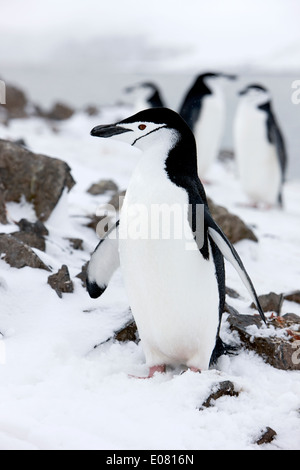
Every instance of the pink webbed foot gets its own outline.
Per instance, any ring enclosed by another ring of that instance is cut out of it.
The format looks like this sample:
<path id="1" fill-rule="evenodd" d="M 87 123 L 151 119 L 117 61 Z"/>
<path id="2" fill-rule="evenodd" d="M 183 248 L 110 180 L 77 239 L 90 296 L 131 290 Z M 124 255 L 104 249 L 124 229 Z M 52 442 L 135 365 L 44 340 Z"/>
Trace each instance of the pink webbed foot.
<path id="1" fill-rule="evenodd" d="M 201 369 L 194 367 L 189 367 L 189 371 L 190 370 L 195 373 L 201 373 Z"/>
<path id="2" fill-rule="evenodd" d="M 153 377 L 156 372 L 161 373 L 165 373 L 166 371 L 166 366 L 164 365 L 158 365 L 150 367 L 148 376 L 143 377 L 137 376 L 129 375 L 129 377 L 139 379 L 149 379 Z"/>

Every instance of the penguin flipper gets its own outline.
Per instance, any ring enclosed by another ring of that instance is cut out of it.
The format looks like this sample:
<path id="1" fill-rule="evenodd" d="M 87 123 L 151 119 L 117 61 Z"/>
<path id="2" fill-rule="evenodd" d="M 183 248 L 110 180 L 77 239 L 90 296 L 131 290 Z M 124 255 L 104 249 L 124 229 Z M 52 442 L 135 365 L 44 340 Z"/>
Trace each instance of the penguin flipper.
<path id="1" fill-rule="evenodd" d="M 119 220 L 115 226 L 111 228 L 100 242 L 92 255 L 92 256 L 87 269 L 87 277 L 86 281 L 87 285 L 87 289 L 90 297 L 95 299 L 101 296 L 106 289 L 112 276 L 119 266 L 120 265 L 119 254 L 119 245 L 118 234 Z"/>
<path id="2" fill-rule="evenodd" d="M 236 270 L 240 277 L 250 294 L 256 306 L 263 321 L 266 323 L 266 319 L 253 284 L 244 266 L 240 257 L 234 247 L 219 227 L 214 221 L 206 210 L 205 216 L 206 222 L 208 226 L 208 232 L 210 237 L 213 241 L 216 244 L 226 260 L 230 262 Z"/>

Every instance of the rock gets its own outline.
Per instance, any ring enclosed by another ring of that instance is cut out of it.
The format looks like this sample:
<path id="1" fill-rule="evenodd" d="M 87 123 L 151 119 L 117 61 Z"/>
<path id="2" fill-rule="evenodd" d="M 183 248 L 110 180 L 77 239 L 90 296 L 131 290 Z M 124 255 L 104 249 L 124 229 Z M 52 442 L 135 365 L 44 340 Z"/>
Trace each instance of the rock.
<path id="1" fill-rule="evenodd" d="M 223 149 L 219 152 L 218 159 L 220 161 L 226 163 L 229 161 L 233 161 L 235 158 L 234 152 L 231 150 L 227 149 Z"/>
<path id="2" fill-rule="evenodd" d="M 240 296 L 238 292 L 233 289 L 229 287 L 226 287 L 226 293 L 229 297 L 237 299 L 238 298 L 240 298 Z"/>
<path id="3" fill-rule="evenodd" d="M 5 194 L 4 187 L 1 182 L 0 185 L 0 224 L 7 224 L 7 215 L 5 203 Z"/>
<path id="4" fill-rule="evenodd" d="M 115 331 L 114 339 L 120 342 L 124 342 L 131 341 L 138 343 L 139 342 L 137 328 L 135 321 L 132 318 L 126 325 L 116 332 Z"/>
<path id="5" fill-rule="evenodd" d="M 67 238 L 72 248 L 72 249 L 77 250 L 83 250 L 83 240 L 78 238 Z"/>
<path id="6" fill-rule="evenodd" d="M 126 192 L 127 191 L 123 190 L 115 193 L 109 201 L 108 204 L 112 206 L 118 211 L 120 211 L 122 207 L 126 193 Z"/>
<path id="7" fill-rule="evenodd" d="M 64 264 L 61 269 L 55 274 L 49 276 L 48 280 L 48 284 L 56 291 L 57 295 L 61 298 L 63 293 L 73 293 L 74 291 L 74 286 L 72 281 L 70 278 L 68 267 Z"/>
<path id="8" fill-rule="evenodd" d="M 287 294 L 283 294 L 285 300 L 291 301 L 293 302 L 300 303 L 300 290 L 296 290 Z"/>
<path id="9" fill-rule="evenodd" d="M 86 262 L 82 267 L 82 269 L 80 273 L 76 275 L 76 278 L 78 278 L 82 281 L 82 285 L 85 289 L 87 286 L 86 282 L 87 276 L 87 269 L 89 262 Z"/>
<path id="10" fill-rule="evenodd" d="M 24 92 L 20 89 L 12 85 L 6 84 L 6 100 L 5 109 L 7 113 L 9 119 L 14 118 L 25 118 L 28 114 L 26 109 L 28 105 L 28 100 Z"/>
<path id="11" fill-rule="evenodd" d="M 100 111 L 98 107 L 94 105 L 89 105 L 84 108 L 84 112 L 89 116 L 91 117 L 96 116 L 98 115 Z"/>
<path id="12" fill-rule="evenodd" d="M 262 321 L 258 315 L 241 315 L 234 309 L 227 305 L 225 310 L 229 312 L 228 322 L 231 330 L 237 332 L 243 346 L 247 349 L 254 351 L 259 355 L 269 364 L 278 369 L 287 370 L 300 370 L 300 347 L 298 337 L 298 330 L 300 323 L 300 317 L 296 316 L 290 317 L 276 317 L 268 322 L 269 325 L 281 330 L 276 335 L 276 329 L 271 337 L 269 330 L 264 326 Z M 292 323 L 291 318 L 294 320 Z"/>
<path id="13" fill-rule="evenodd" d="M 140 340 L 136 324 L 133 318 L 131 318 L 127 323 L 118 330 L 114 332 L 113 336 L 110 337 L 98 344 L 94 346 L 94 350 L 95 349 L 105 344 L 110 341 L 116 341 L 123 342 L 132 341 L 136 343 L 137 345 Z M 129 311 L 131 312 L 130 308 Z"/>
<path id="14" fill-rule="evenodd" d="M 72 108 L 65 104 L 61 103 L 55 103 L 53 107 L 50 112 L 46 113 L 44 113 L 44 116 L 49 119 L 56 120 L 61 121 L 59 120 L 64 120 L 68 119 L 73 116 L 74 112 L 76 112 Z"/>
<path id="15" fill-rule="evenodd" d="M 20 231 L 10 234 L 22 242 L 33 248 L 40 249 L 38 250 L 45 251 L 46 249 L 46 242 L 45 238 L 49 233 L 47 229 L 43 223 L 39 221 L 35 223 L 28 222 L 25 218 L 16 224 L 20 227 Z"/>
<path id="16" fill-rule="evenodd" d="M 0 234 L 0 257 L 5 261 L 12 267 L 20 269 L 24 267 L 28 267 L 50 271 L 49 267 L 44 264 L 43 262 L 30 247 L 10 234 Z"/>
<path id="17" fill-rule="evenodd" d="M 265 430 L 263 430 L 261 435 L 259 439 L 256 442 L 257 445 L 268 444 L 272 442 L 277 435 L 276 431 L 269 427 L 266 427 Z"/>
<path id="18" fill-rule="evenodd" d="M 231 213 L 224 207 L 216 204 L 208 197 L 208 203 L 211 214 L 215 221 L 221 228 L 224 232 L 228 239 L 233 243 L 237 242 L 244 239 L 248 239 L 257 242 L 258 240 L 254 233 L 238 216 Z"/>
<path id="19" fill-rule="evenodd" d="M 69 166 L 64 162 L 60 160 L 42 155 L 33 153 L 26 149 L 13 143 L 0 139 L 0 186 L 4 187 L 5 202 L 13 201 L 18 203 L 23 195 L 26 200 L 33 204 L 38 219 L 44 222 L 48 219 L 58 202 L 65 188 L 71 190 L 75 183 L 71 175 Z"/>
<path id="20" fill-rule="evenodd" d="M 211 393 L 204 403 L 202 405 L 199 409 L 206 408 L 213 406 L 215 401 L 221 397 L 226 396 L 235 397 L 239 396 L 239 393 L 235 391 L 235 389 L 234 384 L 230 381 L 224 381 L 219 383 L 214 386 Z"/>
<path id="21" fill-rule="evenodd" d="M 281 294 L 277 294 L 273 292 L 270 293 L 265 295 L 262 295 L 258 297 L 258 298 L 264 312 L 275 312 L 278 314 L 280 314 L 283 301 L 283 295 Z M 256 306 L 253 302 L 250 307 L 256 309 Z"/>
<path id="22" fill-rule="evenodd" d="M 107 192 L 108 191 L 118 191 L 118 187 L 114 181 L 110 180 L 100 180 L 99 182 L 92 185 L 87 191 L 89 194 L 94 195 L 101 195 Z"/>

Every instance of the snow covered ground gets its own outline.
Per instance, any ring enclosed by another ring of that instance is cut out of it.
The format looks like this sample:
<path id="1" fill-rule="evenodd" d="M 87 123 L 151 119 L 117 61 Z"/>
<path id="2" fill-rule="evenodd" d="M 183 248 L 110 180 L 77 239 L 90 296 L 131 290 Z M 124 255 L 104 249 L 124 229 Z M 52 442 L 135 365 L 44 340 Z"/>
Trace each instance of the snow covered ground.
<path id="1" fill-rule="evenodd" d="M 276 440 L 260 449 L 300 449 L 300 373 L 276 370 L 252 352 L 242 351 L 236 356 L 220 358 L 216 369 L 197 374 L 189 372 L 179 376 L 177 369 L 147 381 L 130 379 L 127 374 L 143 375 L 147 371 L 141 346 L 133 343 L 108 343 L 96 349 L 95 345 L 104 341 L 129 318 L 128 305 L 121 272 L 117 272 L 105 294 L 97 301 L 91 300 L 76 276 L 99 240 L 93 231 L 83 226 L 85 216 L 107 201 L 109 196 L 94 197 L 86 193 L 88 186 L 102 178 L 112 178 L 123 190 L 127 185 L 132 171 L 139 157 L 139 152 L 124 145 L 90 137 L 89 132 L 96 124 L 114 122 L 125 110 L 111 108 L 92 118 L 79 113 L 69 120 L 56 126 L 58 132 L 54 132 L 44 121 L 36 118 L 12 121 L 8 128 L 0 127 L 0 138 L 24 138 L 30 150 L 67 160 L 77 184 L 69 194 L 64 196 L 46 225 L 49 231 L 46 253 L 38 252 L 39 256 L 56 271 L 64 264 L 68 265 L 75 288 L 74 294 L 64 294 L 61 300 L 47 283 L 49 273 L 28 268 L 17 270 L 0 260 L 0 293 L 1 297 L 0 330 L 4 337 L 0 342 L 2 354 L 0 358 L 0 449 L 257 449 L 255 442 L 267 425 L 277 432 Z M 253 227 L 260 242 L 243 241 L 235 245 L 251 276 L 259 294 L 287 292 L 299 288 L 300 268 L 300 180 L 290 180 L 285 187 L 286 210 L 261 211 L 239 207 L 238 203 L 246 200 L 239 185 L 233 163 L 226 164 L 217 162 L 208 176 L 212 184 L 206 187 L 208 195 L 240 216 Z M 213 385 L 222 380 L 231 380 L 240 393 L 238 398 L 226 397 L 219 399 L 214 407 L 200 411 L 199 407 L 208 396 Z M 228 299 L 229 303 L 243 313 L 252 313 L 249 296 L 234 270 L 228 265 L 226 284 L 241 293 L 242 299 Z M 35 220 L 31 206 L 24 204 L 8 204 L 10 217 L 15 220 L 25 217 Z M 75 237 L 84 239 L 84 251 L 70 251 L 64 237 Z M 300 305 L 285 300 L 282 313 L 293 312 L 300 315 Z M 222 336 L 227 341 L 236 341 L 223 321 Z M 0 226 L 0 231 L 16 231 L 16 225 Z"/>

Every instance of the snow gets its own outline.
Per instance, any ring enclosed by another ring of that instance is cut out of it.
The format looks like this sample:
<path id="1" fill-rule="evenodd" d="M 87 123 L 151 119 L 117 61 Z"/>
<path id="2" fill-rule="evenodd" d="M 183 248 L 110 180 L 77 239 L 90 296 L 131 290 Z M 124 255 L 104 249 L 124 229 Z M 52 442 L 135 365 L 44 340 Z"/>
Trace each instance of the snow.
<path id="1" fill-rule="evenodd" d="M 1 299 L 0 330 L 3 335 L 0 344 L 5 346 L 6 360 L 0 366 L 0 449 L 184 449 L 257 449 L 255 442 L 267 425 L 277 432 L 276 440 L 260 449 L 300 449 L 300 373 L 276 370 L 252 352 L 242 350 L 238 355 L 221 357 L 215 369 L 196 374 L 189 371 L 180 376 L 179 370 L 168 370 L 166 374 L 145 381 L 129 378 L 129 374 L 145 375 L 147 371 L 141 344 L 108 342 L 94 350 L 95 345 L 103 342 L 129 319 L 128 302 L 120 270 L 115 274 L 108 289 L 98 301 L 91 300 L 76 276 L 98 242 L 97 234 L 82 225 L 87 214 L 95 212 L 100 205 L 106 203 L 108 196 L 92 196 L 85 192 L 91 184 L 102 178 L 112 178 L 124 190 L 140 153 L 120 143 L 91 138 L 88 133 L 96 124 L 112 122 L 125 110 L 109 108 L 93 119 L 78 112 L 72 119 L 57 125 L 57 133 L 42 119 L 13 120 L 8 127 L 0 127 L 0 138 L 23 138 L 32 151 L 63 159 L 70 165 L 77 184 L 69 194 L 65 194 L 46 225 L 49 231 L 46 253 L 36 252 L 55 272 L 64 264 L 68 265 L 75 289 L 74 294 L 64 294 L 61 300 L 47 283 L 48 272 L 26 268 L 17 271 L 0 259 L 0 291 Z M 217 203 L 223 204 L 253 227 L 259 239 L 259 244 L 244 240 L 236 245 L 259 294 L 288 292 L 299 288 L 300 228 L 300 180 L 288 180 L 285 189 L 286 210 L 259 211 L 237 205 L 246 200 L 237 178 L 234 165 L 217 162 L 208 176 L 207 194 Z M 242 313 L 252 313 L 249 295 L 235 271 L 227 264 L 227 285 L 238 291 L 243 297 L 227 301 Z M 222 380 L 231 380 L 240 394 L 237 398 L 221 397 L 212 408 L 200 409 L 214 385 Z M 32 206 L 23 202 L 7 206 L 12 220 L 34 217 Z M 84 251 L 71 250 L 65 237 L 84 239 Z M 285 300 L 282 313 L 293 312 L 300 315 L 300 305 Z M 221 334 L 225 341 L 237 342 L 236 334 L 231 334 L 224 320 Z M 1 226 L 0 231 L 17 231 L 13 223 L 8 226 Z"/>

